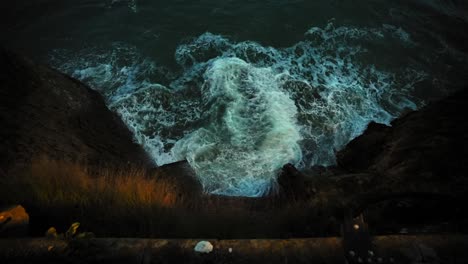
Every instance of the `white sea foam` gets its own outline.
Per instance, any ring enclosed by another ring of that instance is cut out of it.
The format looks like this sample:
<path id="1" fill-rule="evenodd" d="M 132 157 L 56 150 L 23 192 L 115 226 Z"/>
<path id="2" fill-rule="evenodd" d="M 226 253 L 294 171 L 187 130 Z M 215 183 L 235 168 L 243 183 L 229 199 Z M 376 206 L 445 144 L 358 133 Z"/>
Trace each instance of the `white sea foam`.
<path id="1" fill-rule="evenodd" d="M 298 142 L 301 137 L 296 120 L 297 108 L 286 92 L 281 90 L 274 72 L 269 68 L 257 68 L 237 58 L 221 58 L 213 61 L 205 74 L 205 81 L 203 88 L 204 107 L 208 112 L 206 118 L 210 120 L 209 124 L 198 129 L 177 142 L 172 151 L 180 159 L 187 158 L 189 162 L 196 171 L 207 191 L 214 193 L 232 195 L 255 196 L 260 195 L 271 186 L 272 180 L 282 166 L 289 162 L 297 163 L 301 158 L 301 152 Z"/>
<path id="2" fill-rule="evenodd" d="M 306 32 L 303 40 L 289 47 L 277 48 L 262 45 L 252 41 L 236 42 L 219 35 L 206 33 L 176 48 L 175 59 L 182 69 L 180 74 L 170 73 L 153 61 L 141 57 L 135 48 L 118 45 L 109 51 L 87 50 L 71 59 L 69 54 L 55 62 L 62 69 L 87 82 L 104 94 L 110 107 L 119 113 L 135 135 L 135 139 L 145 147 L 159 165 L 186 158 L 196 171 L 207 192 L 231 195 L 258 196 L 265 192 L 275 180 L 278 170 L 289 161 L 300 167 L 335 164 L 335 152 L 362 132 L 371 120 L 387 124 L 406 108 L 415 109 L 420 102 L 410 95 L 414 85 L 426 76 L 416 65 L 399 65 L 398 69 L 368 62 L 370 44 L 390 43 L 404 49 L 417 45 L 404 29 L 387 24 L 377 28 L 336 27 L 331 23 L 323 28 L 315 27 Z M 378 54 L 380 61 L 392 60 L 391 55 Z M 166 85 L 152 80 L 167 79 Z"/>
<path id="3" fill-rule="evenodd" d="M 303 166 L 322 165 L 331 165 L 335 163 L 335 151 L 340 149 L 347 143 L 362 132 L 370 121 L 374 121 L 387 124 L 406 108 L 414 109 L 418 106 L 409 95 L 414 84 L 424 79 L 425 75 L 422 71 L 411 69 L 412 65 L 402 68 L 400 72 L 390 72 L 379 69 L 374 65 L 367 65 L 360 62 L 360 57 L 369 52 L 365 47 L 366 42 L 391 41 L 398 43 L 403 47 L 414 44 L 409 35 L 402 29 L 387 25 L 380 28 L 366 28 L 336 27 L 331 23 L 323 29 L 315 27 L 306 32 L 305 40 L 287 48 L 279 49 L 262 45 L 253 41 L 239 42 L 232 42 L 222 36 L 206 33 L 186 44 L 179 46 L 176 52 L 176 60 L 186 68 L 184 78 L 190 79 L 193 75 L 197 75 L 211 63 L 220 58 L 239 58 L 252 65 L 270 68 L 277 76 L 279 88 L 293 99 L 298 110 L 298 122 L 301 127 L 303 158 L 301 162 Z"/>

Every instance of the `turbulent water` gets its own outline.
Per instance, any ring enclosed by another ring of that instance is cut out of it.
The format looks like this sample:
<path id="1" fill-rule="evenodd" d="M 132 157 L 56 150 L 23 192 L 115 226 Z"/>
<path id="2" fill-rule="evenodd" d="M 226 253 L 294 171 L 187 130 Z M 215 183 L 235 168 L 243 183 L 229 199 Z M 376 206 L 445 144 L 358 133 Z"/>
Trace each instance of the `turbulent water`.
<path id="1" fill-rule="evenodd" d="M 301 168 L 335 164 L 335 152 L 362 133 L 370 121 L 388 124 L 404 111 L 418 109 L 428 101 L 448 94 L 466 84 L 467 49 L 460 43 L 468 36 L 464 30 L 468 22 L 466 3 L 454 1 L 335 1 L 209 1 L 117 1 L 78 1 L 72 6 L 49 0 L 44 14 L 33 16 L 31 3 L 14 8 L 26 13 L 6 28 L 12 36 L 2 42 L 20 47 L 36 57 L 85 82 L 104 96 L 110 108 L 119 113 L 139 141 L 159 165 L 186 159 L 194 169 L 207 192 L 226 195 L 259 196 L 273 186 L 279 169 L 286 163 L 292 163 Z"/>

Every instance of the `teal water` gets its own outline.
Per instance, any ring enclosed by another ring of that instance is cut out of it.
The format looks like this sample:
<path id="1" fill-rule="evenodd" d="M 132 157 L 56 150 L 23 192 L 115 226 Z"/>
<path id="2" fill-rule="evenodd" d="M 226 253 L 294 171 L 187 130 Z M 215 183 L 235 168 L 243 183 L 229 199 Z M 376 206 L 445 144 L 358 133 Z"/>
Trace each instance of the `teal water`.
<path id="1" fill-rule="evenodd" d="M 335 164 L 335 152 L 362 133 L 370 121 L 388 124 L 404 111 L 418 109 L 431 100 L 442 97 L 467 84 L 467 49 L 463 44 L 467 39 L 468 7 L 464 1 L 394 1 L 374 0 L 358 1 L 249 1 L 245 0 L 217 1 L 84 0 L 66 1 L 45 0 L 29 1 L 23 0 L 4 6 L 2 43 L 49 64 L 85 82 L 102 94 L 110 108 L 118 113 L 133 132 L 136 140 L 149 152 L 159 166 L 186 158 L 196 171 L 207 192 L 226 195 L 259 196 L 273 186 L 279 169 L 288 161 L 300 168 Z"/>

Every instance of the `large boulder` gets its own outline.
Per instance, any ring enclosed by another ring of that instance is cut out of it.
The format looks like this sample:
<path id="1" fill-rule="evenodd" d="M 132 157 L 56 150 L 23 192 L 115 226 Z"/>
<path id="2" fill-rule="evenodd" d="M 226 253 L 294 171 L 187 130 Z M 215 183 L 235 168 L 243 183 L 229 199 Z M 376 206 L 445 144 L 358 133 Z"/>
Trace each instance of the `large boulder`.
<path id="1" fill-rule="evenodd" d="M 36 156 L 46 156 L 52 159 L 66 160 L 83 162 L 89 165 L 110 165 L 115 166 L 130 165 L 141 165 L 151 167 L 153 163 L 141 146 L 134 142 L 132 134 L 118 116 L 107 108 L 105 102 L 98 92 L 91 89 L 79 81 L 46 66 L 37 64 L 13 52 L 0 49 L 0 169 L 6 172 L 14 165 L 28 162 Z"/>

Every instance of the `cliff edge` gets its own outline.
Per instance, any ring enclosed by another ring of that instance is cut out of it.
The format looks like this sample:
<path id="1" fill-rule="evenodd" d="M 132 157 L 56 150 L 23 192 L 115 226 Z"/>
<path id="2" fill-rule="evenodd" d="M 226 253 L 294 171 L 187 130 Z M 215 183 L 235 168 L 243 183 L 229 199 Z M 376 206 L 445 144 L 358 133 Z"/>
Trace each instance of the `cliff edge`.
<path id="1" fill-rule="evenodd" d="M 78 81 L 46 66 L 37 64 L 13 52 L 0 49 L 0 169 L 6 172 L 14 166 L 24 163 L 28 163 L 32 158 L 39 156 L 46 156 L 52 159 L 66 160 L 82 162 L 92 166 L 97 165 L 110 165 L 118 167 L 132 165 L 152 167 L 153 163 L 142 147 L 135 143 L 131 133 L 118 116 L 107 108 L 102 97 L 95 91 Z"/>

